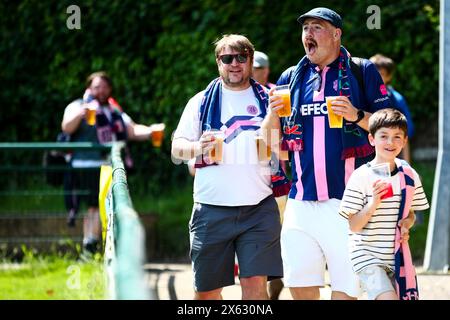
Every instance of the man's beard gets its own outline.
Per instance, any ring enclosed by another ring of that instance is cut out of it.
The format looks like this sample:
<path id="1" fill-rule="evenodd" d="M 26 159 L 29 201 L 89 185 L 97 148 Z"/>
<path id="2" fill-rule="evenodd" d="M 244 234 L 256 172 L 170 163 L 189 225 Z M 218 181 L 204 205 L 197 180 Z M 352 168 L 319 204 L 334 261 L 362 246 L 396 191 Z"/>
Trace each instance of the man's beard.
<path id="1" fill-rule="evenodd" d="M 109 97 L 104 98 L 106 97 L 99 98 L 101 97 L 97 97 L 96 99 L 100 104 L 101 105 L 107 105 L 108 103 L 108 101 Z"/>
<path id="2" fill-rule="evenodd" d="M 223 75 L 222 74 L 222 78 L 225 84 L 230 87 L 239 87 L 249 82 L 250 76 L 247 76 L 243 75 L 240 81 L 236 82 L 233 82 L 231 81 L 229 76 Z"/>

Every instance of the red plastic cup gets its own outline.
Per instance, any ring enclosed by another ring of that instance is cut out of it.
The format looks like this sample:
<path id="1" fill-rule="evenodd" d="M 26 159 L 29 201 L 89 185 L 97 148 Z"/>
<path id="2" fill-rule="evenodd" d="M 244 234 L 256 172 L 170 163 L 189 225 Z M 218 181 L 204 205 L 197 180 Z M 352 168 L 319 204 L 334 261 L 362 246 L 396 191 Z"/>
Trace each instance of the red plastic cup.
<path id="1" fill-rule="evenodd" d="M 388 191 L 381 197 L 381 199 L 385 199 L 389 198 L 393 196 L 393 188 L 391 183 L 389 182 L 387 182 L 387 185 L 385 189 L 386 190 Z"/>

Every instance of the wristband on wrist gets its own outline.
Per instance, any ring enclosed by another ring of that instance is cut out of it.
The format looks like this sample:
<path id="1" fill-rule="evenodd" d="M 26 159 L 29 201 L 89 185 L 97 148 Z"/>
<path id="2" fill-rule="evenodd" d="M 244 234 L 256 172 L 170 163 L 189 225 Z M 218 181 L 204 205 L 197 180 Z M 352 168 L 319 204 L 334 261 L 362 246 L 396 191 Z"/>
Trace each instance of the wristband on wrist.
<path id="1" fill-rule="evenodd" d="M 356 124 L 362 120 L 364 118 L 365 114 L 363 110 L 362 109 L 358 109 L 357 114 L 357 119 L 354 121 L 347 121 L 350 123 Z"/>

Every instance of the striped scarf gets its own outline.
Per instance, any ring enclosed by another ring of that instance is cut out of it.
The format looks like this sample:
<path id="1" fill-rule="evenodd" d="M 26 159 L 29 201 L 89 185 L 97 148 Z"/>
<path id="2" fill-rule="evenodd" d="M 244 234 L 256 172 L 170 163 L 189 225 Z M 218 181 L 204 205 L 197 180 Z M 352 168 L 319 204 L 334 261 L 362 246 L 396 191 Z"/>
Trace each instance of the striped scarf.
<path id="1" fill-rule="evenodd" d="M 221 120 L 222 82 L 220 78 L 216 78 L 206 88 L 200 107 L 200 118 L 202 130 L 203 131 L 214 129 L 218 130 L 222 129 L 224 125 Z M 272 168 L 276 168 L 276 173 L 272 173 L 271 178 L 273 194 L 276 197 L 288 194 L 290 189 L 290 183 L 281 166 L 274 167 L 272 159 Z M 260 113 L 256 116 L 263 119 L 266 115 L 268 104 L 268 96 L 266 90 L 263 86 L 251 78 L 250 83 L 259 105 Z M 204 159 L 202 155 L 197 157 L 195 164 L 195 168 L 202 168 L 211 165 L 217 165 L 217 163 L 210 163 Z M 255 130 L 254 127 L 249 127 L 248 130 Z"/>
<path id="2" fill-rule="evenodd" d="M 283 131 L 284 135 L 282 148 L 292 151 L 303 151 L 303 120 L 300 109 L 303 89 L 302 87 L 303 79 L 310 62 L 305 55 L 300 61 L 293 72 L 290 81 L 292 105 L 293 112 L 289 118 L 283 119 Z M 368 156 L 374 152 L 373 148 L 368 142 L 366 132 L 356 124 L 350 123 L 344 119 L 344 123 L 341 132 L 343 147 L 341 158 L 344 160 L 348 158 L 363 158 Z M 348 51 L 341 45 L 339 57 L 338 89 L 340 96 L 347 96 L 352 102 L 352 97 L 358 94 L 359 86 L 355 87 L 351 86 L 351 80 L 354 77 L 351 71 L 350 62 L 351 57 Z"/>
<path id="3" fill-rule="evenodd" d="M 396 291 L 400 300 L 419 300 L 419 295 L 417 283 L 417 279 L 408 242 L 400 243 L 401 235 L 401 228 L 397 223 L 395 236 L 395 244 L 394 248 L 395 260 L 395 275 Z M 401 200 L 397 222 L 398 222 L 402 219 L 406 218 L 409 214 L 415 190 L 414 183 L 414 176 L 408 163 L 404 160 L 396 159 L 396 164 L 398 168 L 400 176 Z"/>

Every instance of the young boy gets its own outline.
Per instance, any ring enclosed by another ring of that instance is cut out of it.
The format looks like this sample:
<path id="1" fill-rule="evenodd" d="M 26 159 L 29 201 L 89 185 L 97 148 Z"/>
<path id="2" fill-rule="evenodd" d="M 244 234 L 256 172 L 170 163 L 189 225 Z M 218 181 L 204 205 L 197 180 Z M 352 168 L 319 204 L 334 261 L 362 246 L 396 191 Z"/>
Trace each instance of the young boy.
<path id="1" fill-rule="evenodd" d="M 349 243 L 350 247 L 350 254 L 354 272 L 358 275 L 363 288 L 367 293 L 370 300 L 397 300 L 418 299 L 418 294 L 415 273 L 408 245 L 409 229 L 413 226 L 415 219 L 414 210 L 423 210 L 429 207 L 419 176 L 416 172 L 406 161 L 396 158 L 402 150 L 407 141 L 407 121 L 404 115 L 397 110 L 388 108 L 377 111 L 369 118 L 369 142 L 375 149 L 376 154 L 374 160 L 360 167 L 354 171 L 349 180 L 340 207 L 340 214 L 348 219 L 351 231 Z M 386 180 L 376 179 L 372 172 L 372 166 L 388 162 L 391 173 L 390 183 L 392 183 L 393 195 L 388 198 L 384 198 L 388 192 L 388 184 Z"/>

